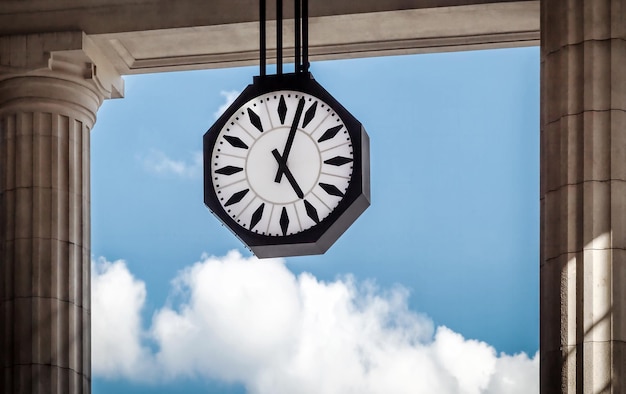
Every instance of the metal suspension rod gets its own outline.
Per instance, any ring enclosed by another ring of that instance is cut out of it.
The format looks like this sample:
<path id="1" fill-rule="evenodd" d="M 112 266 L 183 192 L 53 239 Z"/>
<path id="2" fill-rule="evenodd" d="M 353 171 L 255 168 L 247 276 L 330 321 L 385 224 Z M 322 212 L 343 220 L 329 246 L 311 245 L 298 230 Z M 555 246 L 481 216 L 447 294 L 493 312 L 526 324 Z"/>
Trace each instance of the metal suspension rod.
<path id="1" fill-rule="evenodd" d="M 309 72 L 309 63 L 308 59 L 309 55 L 308 30 L 308 0 L 302 0 L 302 42 L 303 52 L 302 56 L 303 72 Z"/>
<path id="2" fill-rule="evenodd" d="M 277 74 L 281 75 L 283 71 L 283 18 L 283 4 L 282 0 L 276 0 L 276 10 L 277 38 Z"/>
<path id="3" fill-rule="evenodd" d="M 295 31 L 295 67 L 295 73 L 299 73 L 302 72 L 301 44 L 301 0 L 294 0 L 294 9 Z"/>
<path id="4" fill-rule="evenodd" d="M 259 4 L 260 6 L 259 10 L 260 20 L 260 76 L 266 76 L 266 62 L 267 55 L 266 42 L 266 0 L 259 0 Z"/>

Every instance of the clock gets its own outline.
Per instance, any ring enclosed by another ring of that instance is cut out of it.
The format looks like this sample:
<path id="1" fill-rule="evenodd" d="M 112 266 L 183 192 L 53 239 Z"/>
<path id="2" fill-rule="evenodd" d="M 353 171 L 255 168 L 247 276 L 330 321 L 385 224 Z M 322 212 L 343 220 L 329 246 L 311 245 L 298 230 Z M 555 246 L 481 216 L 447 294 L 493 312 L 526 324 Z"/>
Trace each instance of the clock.
<path id="1" fill-rule="evenodd" d="M 317 254 L 324 253 L 370 204 L 369 175 L 369 138 L 362 125 L 307 73 L 256 77 L 204 136 L 205 205 L 259 257 L 272 257 Z"/>

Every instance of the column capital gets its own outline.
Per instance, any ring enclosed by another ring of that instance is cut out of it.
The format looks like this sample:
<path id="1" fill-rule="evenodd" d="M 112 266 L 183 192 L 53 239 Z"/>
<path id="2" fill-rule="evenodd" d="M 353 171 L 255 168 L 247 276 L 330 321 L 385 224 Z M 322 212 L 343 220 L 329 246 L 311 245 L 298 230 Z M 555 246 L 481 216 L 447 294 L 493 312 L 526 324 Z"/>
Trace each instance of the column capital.
<path id="1" fill-rule="evenodd" d="M 93 125 L 99 107 L 104 99 L 119 98 L 123 97 L 124 84 L 120 74 L 84 32 L 63 32 L 7 36 L 0 36 L 0 112 L 10 111 L 14 106 L 24 110 L 24 106 L 37 105 L 41 111 L 41 106 L 61 104 L 78 110 L 81 114 L 75 116 Z"/>

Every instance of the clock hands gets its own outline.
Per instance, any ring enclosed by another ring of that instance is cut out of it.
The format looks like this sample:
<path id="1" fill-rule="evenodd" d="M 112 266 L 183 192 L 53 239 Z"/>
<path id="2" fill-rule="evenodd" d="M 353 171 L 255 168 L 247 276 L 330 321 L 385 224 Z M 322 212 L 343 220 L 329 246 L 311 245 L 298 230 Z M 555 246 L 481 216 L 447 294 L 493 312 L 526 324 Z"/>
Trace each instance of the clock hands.
<path id="1" fill-rule="evenodd" d="M 286 166 L 286 162 L 283 157 L 281 157 L 277 149 L 275 149 L 271 152 L 278 163 L 279 167 L 279 173 L 284 173 L 295 192 L 298 198 L 302 199 L 304 196 L 302 191 L 300 187 L 296 181 L 288 167 Z"/>
<path id="2" fill-rule="evenodd" d="M 291 150 L 297 129 L 305 104 L 305 100 L 303 96 L 299 101 L 288 136 L 282 156 L 276 148 L 271 152 L 278 163 L 278 169 L 274 180 L 276 183 L 280 183 L 284 173 L 299 199 L 304 197 L 301 189 L 287 165 L 287 160 Z"/>
<path id="3" fill-rule="evenodd" d="M 286 164 L 293 142 L 299 121 L 302 114 L 305 103 L 304 96 L 299 101 L 294 118 L 289 133 L 285 147 L 282 155 L 274 156 L 279 162 L 279 167 L 277 173 L 275 177 L 275 182 L 277 183 L 281 182 L 282 176 L 284 172 L 288 169 Z"/>

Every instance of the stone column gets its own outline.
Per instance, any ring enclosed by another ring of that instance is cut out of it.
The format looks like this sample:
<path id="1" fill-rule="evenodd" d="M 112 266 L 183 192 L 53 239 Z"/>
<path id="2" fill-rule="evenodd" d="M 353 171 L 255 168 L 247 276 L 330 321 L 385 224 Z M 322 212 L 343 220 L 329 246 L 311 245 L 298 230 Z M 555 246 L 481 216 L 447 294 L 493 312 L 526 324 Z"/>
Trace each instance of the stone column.
<path id="1" fill-rule="evenodd" d="M 541 0 L 541 212 L 540 315 L 541 393 L 626 393 L 626 0 Z"/>
<path id="2" fill-rule="evenodd" d="M 90 131 L 95 122 L 97 111 L 104 98 L 119 97 L 122 89 L 121 80 L 94 50 L 88 38 L 81 32 L 5 37 L 0 37 L 0 393 L 89 393 L 91 374 L 90 333 Z"/>

